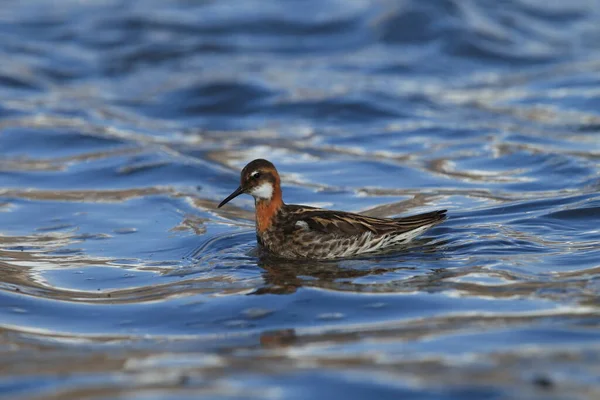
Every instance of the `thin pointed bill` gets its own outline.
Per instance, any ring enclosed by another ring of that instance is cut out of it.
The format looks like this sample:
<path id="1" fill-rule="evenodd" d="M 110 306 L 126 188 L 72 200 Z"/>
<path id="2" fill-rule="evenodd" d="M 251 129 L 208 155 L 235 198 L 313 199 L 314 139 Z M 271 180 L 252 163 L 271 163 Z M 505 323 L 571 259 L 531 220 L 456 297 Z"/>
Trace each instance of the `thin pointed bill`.
<path id="1" fill-rule="evenodd" d="M 219 208 L 221 207 L 236 197 L 244 193 L 244 189 L 240 186 L 232 193 L 219 204 L 217 208 Z"/>

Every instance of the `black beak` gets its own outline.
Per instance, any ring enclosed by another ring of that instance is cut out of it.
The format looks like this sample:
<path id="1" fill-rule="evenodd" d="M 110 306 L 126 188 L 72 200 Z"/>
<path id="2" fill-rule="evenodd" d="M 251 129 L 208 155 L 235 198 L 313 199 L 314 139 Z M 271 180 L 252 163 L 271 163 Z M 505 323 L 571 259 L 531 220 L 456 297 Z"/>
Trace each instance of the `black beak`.
<path id="1" fill-rule="evenodd" d="M 244 189 L 240 186 L 232 193 L 219 204 L 217 208 L 219 208 L 221 207 L 236 197 L 244 193 Z"/>

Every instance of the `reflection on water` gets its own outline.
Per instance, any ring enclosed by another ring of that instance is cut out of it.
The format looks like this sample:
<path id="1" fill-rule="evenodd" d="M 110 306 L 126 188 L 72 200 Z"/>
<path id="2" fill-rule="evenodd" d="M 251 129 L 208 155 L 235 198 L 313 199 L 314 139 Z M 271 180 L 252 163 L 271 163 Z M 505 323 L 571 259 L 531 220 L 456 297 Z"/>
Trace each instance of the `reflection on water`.
<path id="1" fill-rule="evenodd" d="M 32 1 L 0 4 L 0 207 L 0 392 L 10 398 L 46 399 L 121 398 L 330 398 L 332 394 L 348 398 L 497 399 L 577 399 L 600 398 L 600 308 L 600 150 L 599 7 L 593 2 L 504 1 L 266 1 Z M 392 217 L 447 207 L 450 218 L 408 249 L 364 258 L 326 262 L 291 262 L 269 258 L 256 250 L 251 197 L 223 209 L 215 207 L 238 183 L 240 167 L 258 156 L 271 159 L 282 173 L 285 201 Z"/>

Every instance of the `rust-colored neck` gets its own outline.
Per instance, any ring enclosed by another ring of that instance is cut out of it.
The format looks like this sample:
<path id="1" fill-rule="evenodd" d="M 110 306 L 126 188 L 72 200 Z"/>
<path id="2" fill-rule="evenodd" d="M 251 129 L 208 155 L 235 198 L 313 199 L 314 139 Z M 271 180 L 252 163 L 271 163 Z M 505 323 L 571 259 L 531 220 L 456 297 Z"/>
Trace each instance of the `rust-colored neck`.
<path id="1" fill-rule="evenodd" d="M 264 232 L 270 228 L 277 213 L 283 205 L 282 196 L 279 179 L 277 179 L 273 186 L 273 193 L 271 199 L 260 199 L 255 202 L 256 210 L 256 223 L 257 231 L 260 233 Z"/>

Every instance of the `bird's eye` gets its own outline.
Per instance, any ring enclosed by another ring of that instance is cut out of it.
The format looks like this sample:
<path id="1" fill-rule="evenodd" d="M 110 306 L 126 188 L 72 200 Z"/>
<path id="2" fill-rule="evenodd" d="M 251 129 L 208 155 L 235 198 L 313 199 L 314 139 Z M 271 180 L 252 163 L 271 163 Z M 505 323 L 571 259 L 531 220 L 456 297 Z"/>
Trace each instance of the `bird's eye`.
<path id="1" fill-rule="evenodd" d="M 260 171 L 256 171 L 252 173 L 251 176 L 254 179 L 258 179 L 261 175 Z"/>

